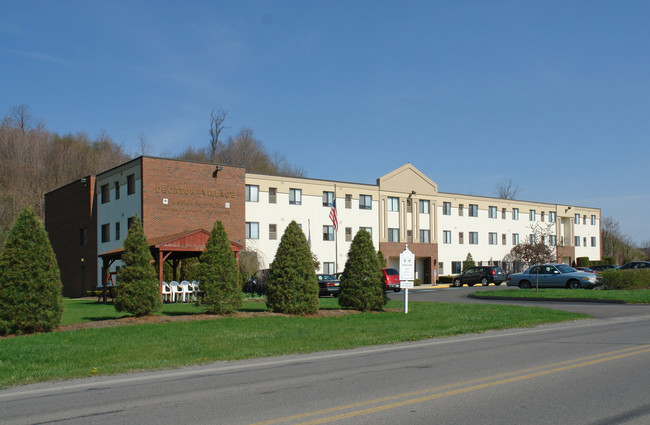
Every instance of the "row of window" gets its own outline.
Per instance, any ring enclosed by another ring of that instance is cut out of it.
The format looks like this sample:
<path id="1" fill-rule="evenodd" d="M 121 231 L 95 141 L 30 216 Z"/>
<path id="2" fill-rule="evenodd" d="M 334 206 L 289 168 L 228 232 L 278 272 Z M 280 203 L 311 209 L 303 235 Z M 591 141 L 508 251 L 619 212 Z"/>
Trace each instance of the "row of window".
<path id="1" fill-rule="evenodd" d="M 478 217 L 478 204 L 469 204 L 468 213 L 469 217 Z M 488 217 L 492 219 L 498 219 L 498 208 L 495 206 L 488 206 Z M 443 202 L 442 211 L 443 215 L 451 215 L 451 202 Z M 555 211 L 549 211 L 548 216 L 548 221 L 551 223 L 556 222 L 557 216 Z M 529 221 L 536 221 L 537 217 L 537 212 L 533 208 L 529 212 Z M 512 208 L 512 220 L 519 220 L 519 208 Z M 458 216 L 464 216 L 464 205 L 459 203 L 458 210 Z M 506 219 L 507 208 L 501 208 L 501 218 Z M 575 214 L 575 224 L 580 224 L 581 220 L 581 214 Z M 597 225 L 597 220 L 596 215 L 591 215 L 591 225 Z M 545 210 L 540 213 L 540 221 L 543 222 L 546 220 Z M 582 215 L 582 222 L 587 225 L 587 215 Z"/>
<path id="2" fill-rule="evenodd" d="M 488 232 L 488 245 L 499 245 L 499 240 L 498 233 L 494 232 Z M 452 244 L 452 232 L 449 230 L 443 230 L 442 244 Z M 479 236 L 478 232 L 468 232 L 469 236 L 468 243 L 475 245 L 479 243 Z M 557 246 L 557 239 L 556 235 L 549 235 L 548 244 L 551 246 Z M 512 233 L 512 245 L 517 245 L 520 241 L 518 233 Z M 577 248 L 581 246 L 581 236 L 574 236 L 574 244 Z M 464 244 L 464 232 L 458 232 L 458 244 Z M 529 234 L 529 242 L 534 245 L 537 242 L 535 234 Z M 501 245 L 507 245 L 507 234 L 501 234 Z M 591 247 L 596 247 L 597 241 L 597 237 L 591 237 Z M 587 238 L 582 236 L 582 246 L 587 247 Z M 543 242 L 547 242 L 544 239 Z"/>
<path id="3" fill-rule="evenodd" d="M 246 239 L 260 239 L 259 226 L 259 222 L 245 222 L 245 235 Z M 334 227 L 331 225 L 323 225 L 323 241 L 334 241 Z M 269 240 L 278 240 L 277 224 L 269 224 L 269 231 L 268 229 Z M 349 242 L 353 237 L 351 227 L 345 227 L 345 240 Z M 365 230 L 372 236 L 372 227 L 359 227 L 359 230 Z"/>
<path id="4" fill-rule="evenodd" d="M 110 184 L 103 184 L 100 189 L 101 202 L 102 204 L 106 203 L 110 201 Z M 135 194 L 135 174 L 127 175 L 127 195 Z M 120 185 L 119 181 L 115 181 L 113 185 L 114 187 L 115 200 L 120 199 Z"/>
<path id="5" fill-rule="evenodd" d="M 111 223 L 107 223 L 101 225 L 101 232 L 100 239 L 102 243 L 111 242 Z M 120 222 L 114 222 L 114 240 L 121 240 L 121 229 Z M 80 245 L 86 245 L 87 241 L 86 229 L 80 229 Z M 133 221 L 135 217 L 129 217 L 127 220 L 127 229 L 130 228 Z"/>

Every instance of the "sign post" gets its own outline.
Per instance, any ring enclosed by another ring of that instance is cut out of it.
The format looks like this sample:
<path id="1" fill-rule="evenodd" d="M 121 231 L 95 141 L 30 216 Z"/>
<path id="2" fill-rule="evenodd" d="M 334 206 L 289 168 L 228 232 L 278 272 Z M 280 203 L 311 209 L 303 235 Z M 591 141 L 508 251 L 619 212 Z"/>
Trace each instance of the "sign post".
<path id="1" fill-rule="evenodd" d="M 405 244 L 405 249 L 400 255 L 399 277 L 400 281 L 400 288 L 404 288 L 404 314 L 408 314 L 408 289 L 413 287 L 414 274 L 415 258 L 413 253 L 408 248 L 408 244 Z"/>

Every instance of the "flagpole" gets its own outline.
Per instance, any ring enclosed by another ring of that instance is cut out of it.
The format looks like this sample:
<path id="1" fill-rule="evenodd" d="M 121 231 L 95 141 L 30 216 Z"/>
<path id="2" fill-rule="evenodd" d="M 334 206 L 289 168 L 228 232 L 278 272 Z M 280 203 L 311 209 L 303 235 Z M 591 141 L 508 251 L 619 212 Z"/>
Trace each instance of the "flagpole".
<path id="1" fill-rule="evenodd" d="M 335 231 L 335 236 L 334 234 L 335 240 L 335 273 L 339 273 L 338 266 L 338 226 L 337 224 Z M 336 205 L 337 192 L 336 187 L 336 183 L 334 183 L 334 202 Z M 337 212 L 337 223 L 338 221 L 338 210 Z"/>

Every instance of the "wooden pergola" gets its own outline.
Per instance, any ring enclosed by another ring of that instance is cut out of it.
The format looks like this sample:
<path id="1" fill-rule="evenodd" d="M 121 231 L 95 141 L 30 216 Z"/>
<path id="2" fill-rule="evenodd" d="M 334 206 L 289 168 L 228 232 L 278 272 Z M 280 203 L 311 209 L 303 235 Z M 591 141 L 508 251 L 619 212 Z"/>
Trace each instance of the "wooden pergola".
<path id="1" fill-rule="evenodd" d="M 150 250 L 156 266 L 158 274 L 159 291 L 162 298 L 163 268 L 165 260 L 172 266 L 173 274 L 173 279 L 176 280 L 177 267 L 182 259 L 194 257 L 199 257 L 204 250 L 211 232 L 204 229 L 198 229 L 170 235 L 166 235 L 148 240 Z M 102 260 L 103 303 L 107 302 L 107 270 L 116 260 L 120 260 L 124 250 L 122 247 L 99 255 Z M 238 260 L 239 253 L 244 247 L 237 243 L 230 241 L 230 245 Z"/>

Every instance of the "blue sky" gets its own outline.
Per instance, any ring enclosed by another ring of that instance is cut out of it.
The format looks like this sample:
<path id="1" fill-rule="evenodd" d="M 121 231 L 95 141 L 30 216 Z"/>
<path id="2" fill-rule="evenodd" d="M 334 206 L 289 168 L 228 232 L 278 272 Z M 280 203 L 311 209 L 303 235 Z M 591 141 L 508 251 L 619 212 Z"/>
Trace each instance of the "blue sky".
<path id="1" fill-rule="evenodd" d="M 131 153 L 139 152 L 139 134 L 152 145 L 151 155 L 166 155 L 207 144 L 211 110 L 227 110 L 226 137 L 248 126 L 270 151 L 282 152 L 293 165 L 305 168 L 308 177 L 367 183 L 410 161 L 439 185 L 439 191 L 493 196 L 496 185 L 511 178 L 520 188 L 520 199 L 596 207 L 620 223 L 622 231 L 638 243 L 650 241 L 649 139 L 650 131 L 650 2 L 644 1 L 243 1 L 0 1 L 0 117 L 14 106 L 26 103 L 34 116 L 43 120 L 49 130 L 61 133 L 87 132 L 92 138 L 104 131 Z"/>

